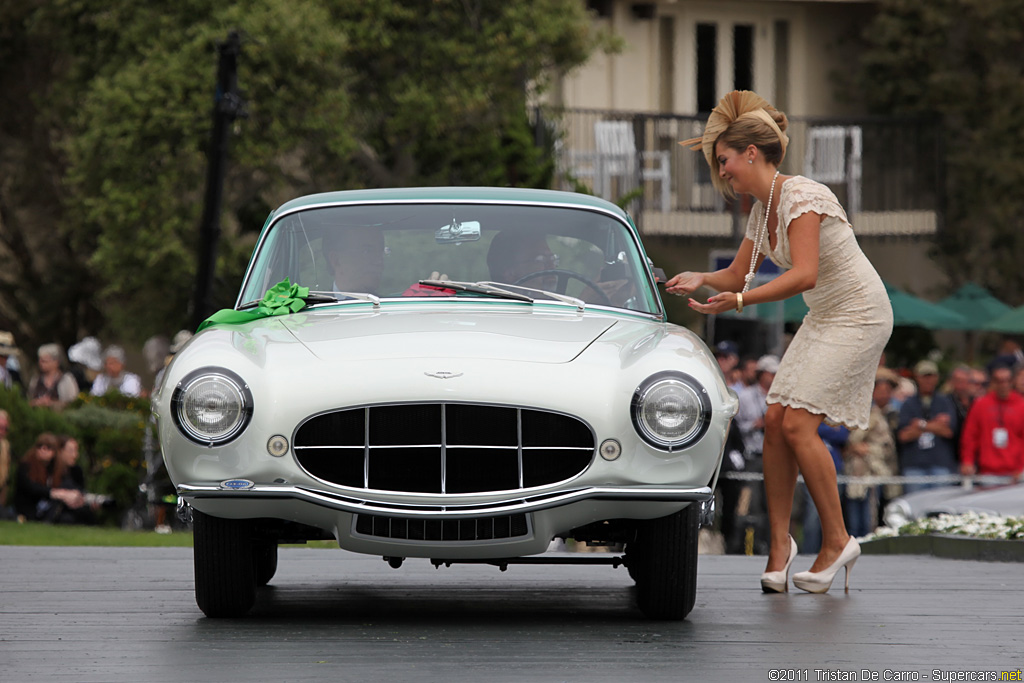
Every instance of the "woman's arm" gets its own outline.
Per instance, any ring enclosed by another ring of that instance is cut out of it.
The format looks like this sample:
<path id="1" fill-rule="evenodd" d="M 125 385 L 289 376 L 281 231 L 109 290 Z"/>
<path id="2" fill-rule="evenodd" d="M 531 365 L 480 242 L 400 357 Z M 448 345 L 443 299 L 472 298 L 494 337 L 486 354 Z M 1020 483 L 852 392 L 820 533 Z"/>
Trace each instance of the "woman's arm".
<path id="1" fill-rule="evenodd" d="M 801 215 L 790 222 L 788 229 L 791 258 L 794 266 L 770 281 L 743 294 L 743 306 L 783 300 L 812 288 L 816 285 L 818 274 L 821 214 L 809 212 Z M 715 314 L 737 309 L 737 294 L 725 291 L 710 297 L 705 305 L 693 299 L 690 300 L 690 307 L 702 313 Z M 750 250 L 746 250 L 748 262 L 749 265 Z M 735 259 L 730 268 L 737 264 Z M 753 244 L 745 239 L 745 243 Z"/>
<path id="2" fill-rule="evenodd" d="M 711 273 L 701 273 L 685 272 L 678 274 L 666 282 L 665 288 L 668 293 L 685 296 L 690 294 L 702 286 L 706 286 L 718 292 L 734 292 L 742 289 L 745 281 L 745 277 L 749 271 L 751 257 L 753 250 L 753 242 L 748 238 L 744 238 L 733 260 L 728 267 Z M 755 273 L 760 266 L 764 259 L 764 255 L 759 253 L 755 266 Z"/>

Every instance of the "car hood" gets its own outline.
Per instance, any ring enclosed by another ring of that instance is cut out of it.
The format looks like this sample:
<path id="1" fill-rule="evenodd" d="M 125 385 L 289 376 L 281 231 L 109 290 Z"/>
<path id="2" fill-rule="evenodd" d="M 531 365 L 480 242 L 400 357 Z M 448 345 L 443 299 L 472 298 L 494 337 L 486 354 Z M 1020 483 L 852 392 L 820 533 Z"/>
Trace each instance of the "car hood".
<path id="1" fill-rule="evenodd" d="M 449 358 L 518 360 L 542 363 L 564 363 L 573 360 L 617 321 L 614 317 L 601 315 L 579 315 L 567 312 L 534 310 L 491 312 L 475 311 L 472 316 L 450 311 L 385 311 L 374 313 L 350 313 L 324 310 L 280 319 L 282 323 L 303 346 L 320 359 L 357 358 L 368 360 L 395 358 Z"/>
<path id="2" fill-rule="evenodd" d="M 1018 517 L 1024 515 L 1024 483 L 988 489 L 975 491 L 954 497 L 931 505 L 928 510 L 928 514 L 946 513 L 951 514 L 962 514 L 968 512 L 973 512 L 1012 517 Z"/>

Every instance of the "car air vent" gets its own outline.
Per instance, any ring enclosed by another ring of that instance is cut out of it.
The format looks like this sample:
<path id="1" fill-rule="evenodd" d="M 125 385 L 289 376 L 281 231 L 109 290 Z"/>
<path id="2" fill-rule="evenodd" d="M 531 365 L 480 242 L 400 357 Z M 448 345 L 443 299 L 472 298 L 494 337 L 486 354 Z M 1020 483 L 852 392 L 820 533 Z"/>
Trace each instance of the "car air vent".
<path id="1" fill-rule="evenodd" d="M 526 514 L 520 513 L 504 516 L 463 519 L 438 519 L 406 518 L 372 515 L 356 515 L 355 530 L 357 534 L 391 539 L 451 542 L 459 542 L 516 538 L 528 536 L 530 532 Z"/>
<path id="2" fill-rule="evenodd" d="M 336 485 L 363 489 L 434 494 L 459 494 L 493 492 L 539 487 L 571 479 L 584 471 L 592 460 L 595 447 L 593 433 L 585 423 L 572 416 L 533 409 L 472 404 L 430 403 L 372 406 L 336 411 L 311 417 L 298 427 L 293 443 L 298 463 L 313 476 Z"/>

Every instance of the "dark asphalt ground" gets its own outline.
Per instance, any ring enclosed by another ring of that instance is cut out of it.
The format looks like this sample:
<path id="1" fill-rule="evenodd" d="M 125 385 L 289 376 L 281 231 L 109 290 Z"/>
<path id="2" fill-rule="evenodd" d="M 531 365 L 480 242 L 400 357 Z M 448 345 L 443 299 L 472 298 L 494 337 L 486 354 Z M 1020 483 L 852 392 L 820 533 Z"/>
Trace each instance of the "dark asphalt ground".
<path id="1" fill-rule="evenodd" d="M 395 571 L 380 559 L 326 549 L 283 548 L 278 574 L 259 599 L 252 616 L 237 620 L 206 620 L 193 601 L 191 549 L 40 548 L 0 546 L 0 682 L 31 681 L 359 681 L 774 681 L 865 680 L 864 673 L 882 680 L 970 680 L 946 677 L 952 672 L 1015 672 L 1024 666 L 1022 565 L 903 556 L 863 556 L 853 570 L 850 594 L 839 591 L 820 596 L 801 593 L 762 595 L 758 583 L 763 557 L 701 556 L 697 605 L 686 622 L 647 622 L 631 604 L 631 583 L 625 570 L 602 566 L 513 566 L 503 573 L 494 567 L 460 565 L 435 570 L 426 560 L 411 560 Z M 807 569 L 812 558 L 799 557 L 795 570 Z"/>

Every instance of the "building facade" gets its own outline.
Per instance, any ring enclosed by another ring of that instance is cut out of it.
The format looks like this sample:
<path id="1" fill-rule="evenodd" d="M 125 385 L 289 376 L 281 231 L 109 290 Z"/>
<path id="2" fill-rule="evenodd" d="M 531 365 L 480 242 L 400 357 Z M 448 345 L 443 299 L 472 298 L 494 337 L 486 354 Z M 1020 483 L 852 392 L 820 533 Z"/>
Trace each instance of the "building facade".
<path id="1" fill-rule="evenodd" d="M 701 134 L 708 113 L 724 93 L 737 88 L 755 90 L 790 116 L 790 145 L 782 172 L 808 176 L 830 185 L 845 206 L 864 249 L 886 281 L 919 294 L 941 288 L 946 279 L 927 256 L 927 246 L 942 224 L 942 150 L 938 121 L 868 116 L 846 83 L 858 64 L 861 35 L 874 15 L 876 3 L 857 0 L 661 0 L 640 3 L 625 0 L 587 0 L 596 28 L 619 37 L 623 48 L 615 54 L 598 53 L 586 64 L 560 79 L 535 110 L 555 139 L 559 187 L 585 190 L 628 206 L 652 251 L 662 256 L 667 270 L 708 268 L 712 253 L 738 245 L 750 206 L 748 201 L 726 203 L 713 189 L 703 155 L 678 146 L 677 141 Z"/>

